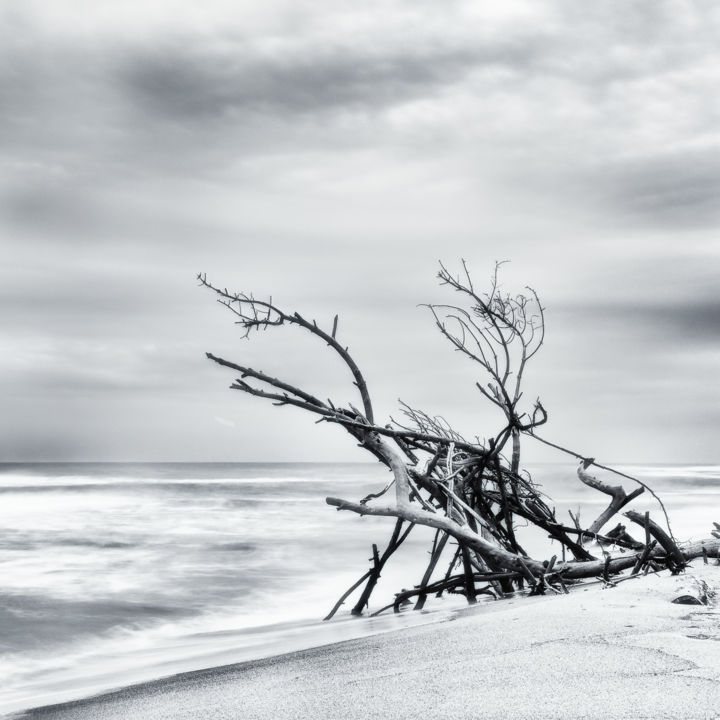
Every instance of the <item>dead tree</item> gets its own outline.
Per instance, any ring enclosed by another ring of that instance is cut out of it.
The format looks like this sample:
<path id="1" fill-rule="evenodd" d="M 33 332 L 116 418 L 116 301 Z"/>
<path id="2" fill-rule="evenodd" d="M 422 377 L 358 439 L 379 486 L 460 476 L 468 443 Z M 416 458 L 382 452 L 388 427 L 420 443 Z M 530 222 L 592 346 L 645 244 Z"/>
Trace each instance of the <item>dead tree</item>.
<path id="1" fill-rule="evenodd" d="M 580 481 L 612 497 L 607 509 L 588 526 L 562 524 L 528 473 L 521 469 L 520 441 L 523 434 L 539 439 L 534 429 L 547 422 L 548 414 L 538 398 L 529 410 L 520 408 L 525 368 L 543 344 L 545 325 L 543 308 L 534 289 L 514 296 L 501 291 L 497 264 L 487 293 L 477 292 L 464 261 L 461 275 L 455 277 L 441 264 L 438 280 L 459 294 L 465 305 L 428 305 L 439 331 L 458 351 L 478 365 L 483 376 L 477 384 L 480 394 L 502 412 L 504 425 L 486 441 L 464 439 L 446 420 L 403 404 L 404 422 L 377 423 L 366 379 L 345 345 L 338 340 L 338 316 L 329 329 L 274 302 L 212 285 L 203 274 L 197 277 L 233 315 L 244 337 L 249 337 L 252 331 L 294 326 L 313 335 L 346 365 L 359 399 L 358 407 L 321 399 L 286 380 L 208 353 L 207 358 L 237 374 L 231 388 L 281 405 L 291 405 L 317 416 L 318 420 L 340 425 L 365 449 L 390 470 L 393 478 L 385 487 L 358 501 L 333 497 L 325 498 L 329 505 L 361 515 L 383 516 L 395 519 L 393 531 L 382 556 L 373 544 L 371 568 L 344 594 L 326 618 L 330 618 L 355 589 L 364 586 L 352 613 L 359 614 L 367 607 L 383 568 L 417 524 L 436 529 L 428 565 L 416 588 L 398 593 L 392 607 L 396 610 L 414 596 L 419 609 L 430 594 L 461 593 L 472 603 L 480 592 L 496 596 L 527 586 L 534 593 L 566 591 L 568 583 L 581 578 L 610 576 L 632 567 L 637 572 L 650 563 L 677 572 L 693 557 L 719 555 L 719 537 L 681 547 L 655 523 L 644 519 L 645 543 L 634 540 L 621 524 L 604 535 L 599 532 L 616 513 L 643 492 L 645 485 L 627 495 L 622 487 L 608 485 L 586 472 L 595 462 L 568 451 L 583 461 L 578 471 Z M 561 544 L 562 560 L 530 558 L 518 541 L 514 523 L 516 516 L 545 531 L 550 539 Z M 431 580 L 450 544 L 456 543 L 442 580 Z M 599 542 L 603 557 L 592 555 L 586 541 L 591 538 Z M 634 551 L 617 554 L 606 551 L 606 547 Z M 502 452 L 510 442 L 510 461 Z M 635 523 L 638 518 L 630 512 L 625 514 Z M 386 500 L 391 487 L 393 501 Z"/>
<path id="2" fill-rule="evenodd" d="M 466 264 L 463 260 L 461 276 L 455 277 L 441 264 L 438 276 L 442 284 L 448 286 L 458 293 L 469 303 L 469 307 L 450 304 L 427 304 L 433 315 L 437 327 L 456 349 L 482 368 L 490 381 L 476 383 L 477 388 L 487 400 L 500 409 L 507 421 L 507 429 L 500 437 L 496 446 L 500 452 L 510 436 L 512 440 L 511 472 L 518 474 L 520 467 L 520 433 L 545 423 L 548 418 L 539 399 L 535 402 L 531 418 L 518 408 L 522 395 L 522 381 L 527 364 L 537 353 L 543 344 L 545 332 L 544 309 L 534 289 L 528 287 L 526 293 L 513 296 L 502 291 L 499 282 L 499 271 L 503 263 L 496 263 L 489 291 L 481 293 L 476 291 Z"/>

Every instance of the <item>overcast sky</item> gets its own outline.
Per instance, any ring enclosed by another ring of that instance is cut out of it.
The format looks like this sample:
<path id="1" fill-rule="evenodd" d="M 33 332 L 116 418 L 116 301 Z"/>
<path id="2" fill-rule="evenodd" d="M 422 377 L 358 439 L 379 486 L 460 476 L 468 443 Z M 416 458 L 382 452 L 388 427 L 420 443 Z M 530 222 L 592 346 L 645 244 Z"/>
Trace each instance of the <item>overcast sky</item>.
<path id="1" fill-rule="evenodd" d="M 226 388 L 234 376 L 204 359 L 207 350 L 262 368 L 339 402 L 356 401 L 347 375 L 325 349 L 289 328 L 241 342 L 231 317 L 194 280 L 200 270 L 221 286 L 254 292 L 329 324 L 340 313 L 339 334 L 364 370 L 381 420 L 396 412 L 398 397 L 431 413 L 442 413 L 469 436 L 494 434 L 501 424 L 474 388 L 478 370 L 444 343 L 419 303 L 450 298 L 435 279 L 438 259 L 454 268 L 465 257 L 480 286 L 497 260 L 510 259 L 502 276 L 506 290 L 535 286 L 547 307 L 547 343 L 526 376 L 526 398 L 541 397 L 550 414 L 545 436 L 607 462 L 720 462 L 720 102 L 720 9 L 715 2 L 534 0 L 528 2 L 257 0 L 3 0 L 0 4 L 0 342 L 0 460 L 365 460 L 348 436 L 291 408 L 274 408 Z M 563 459 L 541 453 L 526 441 L 530 459 Z"/>

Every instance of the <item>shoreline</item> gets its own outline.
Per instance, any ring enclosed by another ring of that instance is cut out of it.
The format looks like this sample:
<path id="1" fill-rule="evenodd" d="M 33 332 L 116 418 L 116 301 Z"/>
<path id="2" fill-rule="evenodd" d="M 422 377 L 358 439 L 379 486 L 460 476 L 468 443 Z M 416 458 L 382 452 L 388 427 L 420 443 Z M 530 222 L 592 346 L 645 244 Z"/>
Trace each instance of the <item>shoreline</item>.
<path id="1" fill-rule="evenodd" d="M 377 617 L 339 616 L 329 623 L 313 618 L 283 621 L 264 625 L 195 632 L 168 638 L 159 637 L 154 644 L 130 651 L 117 663 L 106 650 L 89 655 L 80 663 L 73 661 L 67 669 L 55 667 L 49 670 L 33 685 L 29 684 L 19 691 L 4 693 L 0 688 L 0 719 L 37 707 L 62 705 L 175 676 L 248 663 L 348 641 L 422 625 L 444 622 L 455 615 L 474 611 L 479 606 L 451 605 L 417 612 L 387 613 Z"/>
<path id="2" fill-rule="evenodd" d="M 717 718 L 720 704 L 720 567 L 699 565 L 680 576 L 649 575 L 608 588 L 576 586 L 569 595 L 514 598 L 461 612 L 447 619 L 259 659 L 173 675 L 72 702 L 14 712 L 4 716 L 16 720 L 121 720 L 125 718 L 201 718 L 207 720 L 241 717 L 251 720 L 286 718 L 410 718 L 443 716 L 453 718 L 493 717 L 534 718 Z M 701 580 L 717 591 L 714 605 L 675 605 L 670 600 L 684 594 L 698 595 Z"/>

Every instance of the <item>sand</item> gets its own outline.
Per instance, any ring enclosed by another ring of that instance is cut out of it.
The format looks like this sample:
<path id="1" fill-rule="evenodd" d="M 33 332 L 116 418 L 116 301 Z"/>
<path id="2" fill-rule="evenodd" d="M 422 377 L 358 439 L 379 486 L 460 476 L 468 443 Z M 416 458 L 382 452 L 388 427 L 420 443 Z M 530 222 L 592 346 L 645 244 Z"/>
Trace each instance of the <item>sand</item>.
<path id="1" fill-rule="evenodd" d="M 696 568 L 674 578 L 667 573 L 627 581 L 606 590 L 599 585 L 573 589 L 569 595 L 503 600 L 478 608 L 451 621 L 401 630 L 257 661 L 174 676 L 73 703 L 31 710 L 11 717 L 41 720 L 184 720 L 357 719 L 484 718 L 653 718 L 720 718 L 720 568 L 696 563 Z M 717 590 L 716 602 L 707 606 L 674 604 L 670 601 L 683 593 L 698 596 L 701 579 Z"/>

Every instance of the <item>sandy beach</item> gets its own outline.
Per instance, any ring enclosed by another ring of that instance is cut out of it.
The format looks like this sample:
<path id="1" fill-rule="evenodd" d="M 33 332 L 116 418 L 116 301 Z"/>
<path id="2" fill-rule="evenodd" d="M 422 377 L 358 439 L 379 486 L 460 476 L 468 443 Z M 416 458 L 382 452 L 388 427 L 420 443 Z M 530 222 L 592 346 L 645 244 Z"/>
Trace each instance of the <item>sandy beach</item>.
<path id="1" fill-rule="evenodd" d="M 473 609 L 454 620 L 397 631 L 256 661 L 177 675 L 76 702 L 35 709 L 10 716 L 17 719 L 109 720 L 146 719 L 263 720 L 282 718 L 509 718 L 719 718 L 720 708 L 720 567 L 695 562 L 695 567 L 676 577 L 664 572 L 603 588 L 598 584 L 573 589 L 569 595 L 510 599 Z M 679 595 L 702 595 L 701 580 L 718 593 L 707 605 L 672 604 Z"/>

